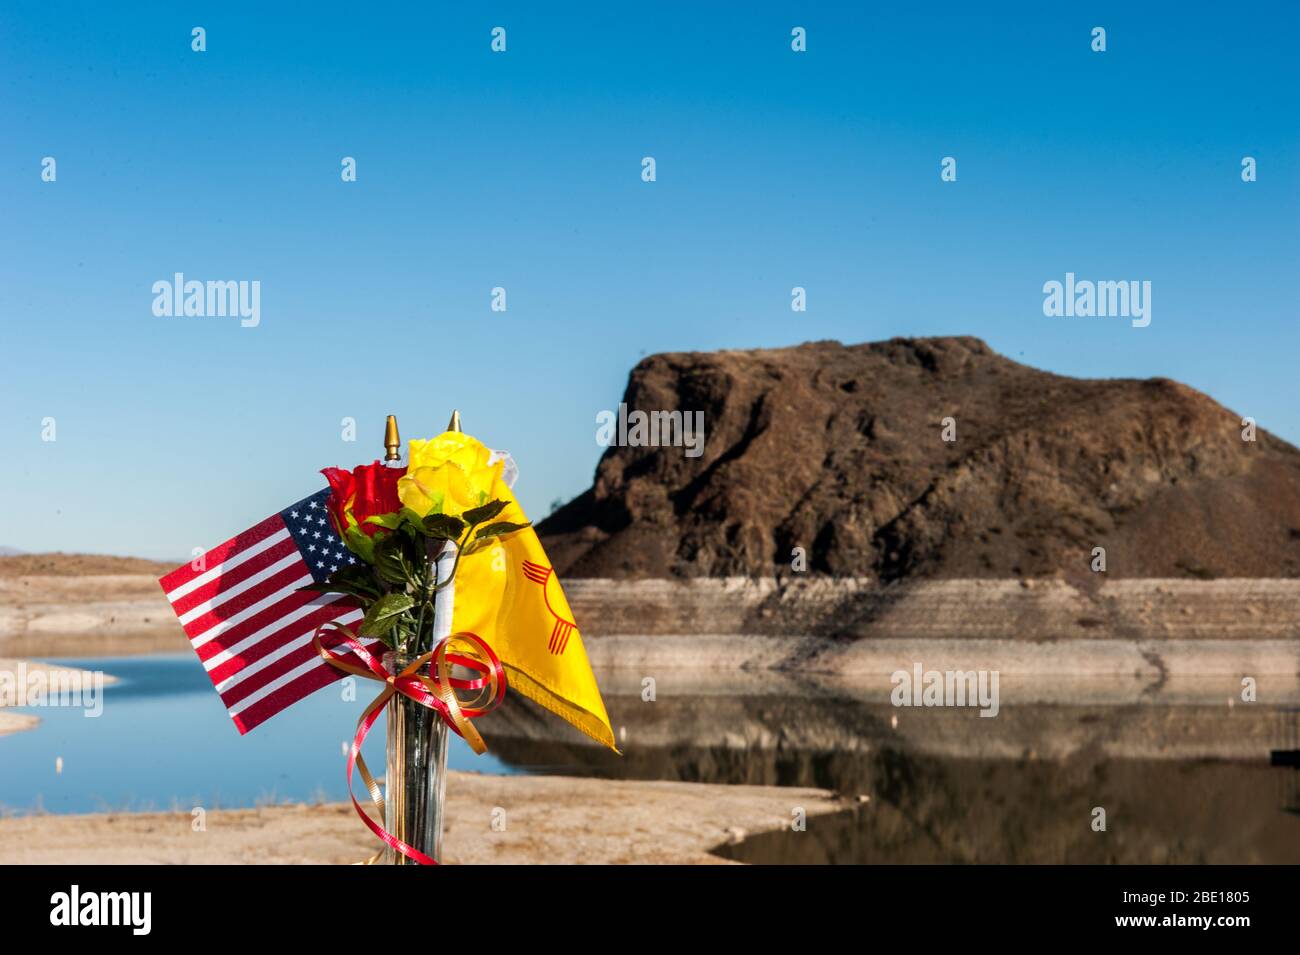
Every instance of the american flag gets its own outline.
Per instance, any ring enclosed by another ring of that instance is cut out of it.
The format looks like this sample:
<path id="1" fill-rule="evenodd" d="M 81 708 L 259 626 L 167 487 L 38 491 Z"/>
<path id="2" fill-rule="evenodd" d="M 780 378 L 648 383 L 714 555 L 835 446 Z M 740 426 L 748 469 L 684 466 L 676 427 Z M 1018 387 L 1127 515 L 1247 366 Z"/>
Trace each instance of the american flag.
<path id="1" fill-rule="evenodd" d="M 312 638 L 318 625 L 333 620 L 355 627 L 363 615 L 351 597 L 298 590 L 313 581 L 324 582 L 335 569 L 358 562 L 335 533 L 326 511 L 328 487 L 272 516 L 160 579 L 164 591 L 184 630 L 241 735 L 310 693 L 346 675 L 320 658 L 313 649 Z"/>

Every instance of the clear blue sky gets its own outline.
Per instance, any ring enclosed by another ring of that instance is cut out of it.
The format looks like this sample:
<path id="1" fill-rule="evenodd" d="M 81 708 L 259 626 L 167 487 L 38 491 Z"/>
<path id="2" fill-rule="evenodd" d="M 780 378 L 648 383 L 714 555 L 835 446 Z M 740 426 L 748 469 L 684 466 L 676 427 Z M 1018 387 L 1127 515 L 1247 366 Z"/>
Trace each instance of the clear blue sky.
<path id="1" fill-rule="evenodd" d="M 1297 257 L 1300 246 L 1300 66 L 1297 4 L 1205 5 L 1178 3 L 891 5 L 803 3 L 705 4 L 316 4 L 277 14 L 262 4 L 7 4 L 0 16 L 0 309 L 3 326 L 0 545 L 182 558 L 322 486 L 316 469 L 374 458 L 385 413 L 399 413 L 405 437 L 435 434 L 459 406 L 469 431 L 517 455 L 522 501 L 533 517 L 588 486 L 597 458 L 595 414 L 618 403 L 630 367 L 646 352 L 786 345 L 826 337 L 854 343 L 900 335 L 975 334 L 1016 360 L 1078 376 L 1169 376 L 1189 383 L 1293 442 L 1300 441 Z M 1153 323 L 1044 317 L 1041 286 L 1070 270 L 1084 278 L 1151 280 Z M 232 318 L 155 318 L 151 284 L 180 270 L 190 278 L 260 280 L 262 325 L 243 329 Z M 357 444 L 339 440 L 344 415 L 360 422 Z M 941 157 L 958 159 L 958 182 L 940 182 Z M 507 288 L 508 312 L 489 310 L 491 287 Z M 507 28 L 507 53 L 490 52 L 490 29 Z M 791 27 L 807 28 L 808 52 L 790 51 Z M 357 158 L 358 182 L 340 181 L 341 157 Z M 1107 53 L 1090 51 L 1091 27 L 1107 28 Z M 1258 158 L 1258 182 L 1240 181 L 1244 155 Z M 789 310 L 794 285 L 808 289 L 808 312 Z M 207 28 L 207 53 L 191 52 L 191 27 Z M 641 157 L 656 157 L 658 182 L 641 182 Z M 41 157 L 57 158 L 57 182 L 41 182 Z M 57 419 L 57 441 L 40 440 L 44 417 Z"/>

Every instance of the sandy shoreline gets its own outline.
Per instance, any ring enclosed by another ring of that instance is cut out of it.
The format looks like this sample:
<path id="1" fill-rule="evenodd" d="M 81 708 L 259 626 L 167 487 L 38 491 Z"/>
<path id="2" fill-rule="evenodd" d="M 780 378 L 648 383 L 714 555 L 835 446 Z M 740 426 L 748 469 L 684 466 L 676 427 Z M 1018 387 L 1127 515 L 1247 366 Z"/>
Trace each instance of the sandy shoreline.
<path id="1" fill-rule="evenodd" d="M 887 587 L 863 580 L 822 578 L 790 581 L 728 579 L 619 581 L 580 579 L 565 584 L 594 666 L 704 670 L 721 667 L 870 675 L 914 659 L 918 643 L 960 667 L 996 668 L 1009 672 L 1106 675 L 1153 671 L 1169 675 L 1250 672 L 1300 672 L 1300 580 L 1110 580 L 1086 590 L 1059 580 L 937 580 Z M 35 575 L 0 577 L 0 656 L 11 657 L 99 656 L 188 650 L 188 644 L 154 577 L 141 573 L 79 576 Z"/>
<path id="2" fill-rule="evenodd" d="M 28 714 L 7 713 L 0 709 L 0 736 L 33 728 L 39 723 L 39 718 Z"/>
<path id="3" fill-rule="evenodd" d="M 449 775 L 444 854 L 450 864 L 622 863 L 707 864 L 727 862 L 708 850 L 752 834 L 790 828 L 797 808 L 810 818 L 842 808 L 847 804 L 818 789 L 531 776 L 494 776 L 452 771 Z M 195 831 L 192 812 L 30 816 L 0 819 L 0 864 L 349 864 L 367 859 L 379 845 L 348 804 L 209 811 L 205 817 L 206 831 Z M 504 831 L 493 829 L 494 810 L 504 810 Z"/>
<path id="4" fill-rule="evenodd" d="M 106 655 L 117 652 L 149 652 L 185 646 L 184 636 L 155 578 L 144 574 L 93 574 L 82 576 L 42 575 L 0 576 L 0 654 L 5 656 L 36 657 L 67 655 Z"/>
<path id="5" fill-rule="evenodd" d="M 0 673 L 3 677 L 17 681 L 20 673 L 29 678 L 37 674 L 43 681 L 49 680 L 51 675 L 66 676 L 87 676 L 88 671 L 43 662 L 5 658 L 0 658 Z M 39 724 L 39 716 L 29 713 L 6 712 L 7 701 L 4 695 L 4 680 L 0 678 L 0 736 L 32 728 Z M 102 686 L 108 686 L 117 681 L 110 674 L 101 674 Z M 58 686 L 57 679 L 53 685 Z"/>
<path id="6" fill-rule="evenodd" d="M 1115 635 L 1137 639 L 1273 639 L 1294 637 L 1300 628 L 1300 579 L 1100 579 L 1087 588 L 1056 579 L 960 579 L 924 580 L 888 585 L 857 578 L 626 580 L 566 579 L 565 591 L 585 634 L 597 638 L 635 633 L 898 638 L 1092 639 Z M 104 636 L 179 635 L 179 626 L 155 578 L 148 574 L 0 575 L 0 641 L 91 633 Z"/>

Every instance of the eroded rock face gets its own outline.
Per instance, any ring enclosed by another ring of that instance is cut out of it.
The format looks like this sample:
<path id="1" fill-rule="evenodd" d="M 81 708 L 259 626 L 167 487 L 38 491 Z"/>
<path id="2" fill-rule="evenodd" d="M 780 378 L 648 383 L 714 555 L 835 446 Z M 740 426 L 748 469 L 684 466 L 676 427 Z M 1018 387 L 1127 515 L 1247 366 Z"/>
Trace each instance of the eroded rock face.
<path id="1" fill-rule="evenodd" d="M 808 573 L 879 578 L 1053 576 L 1088 581 L 1093 547 L 1104 547 L 1110 577 L 1300 577 L 1300 450 L 1260 430 L 1254 442 L 1242 441 L 1241 418 L 1194 389 L 1170 380 L 1081 380 L 1046 373 L 1003 358 L 975 337 L 894 340 L 857 345 L 821 341 L 784 349 L 653 355 L 633 369 L 624 399 L 629 411 L 703 411 L 707 439 L 698 458 L 679 447 L 611 447 L 601 459 L 592 488 L 542 522 L 538 528 L 559 571 L 572 577 L 769 576 L 790 573 L 793 548 L 805 549 Z M 943 441 L 944 418 L 954 419 L 956 441 Z"/>

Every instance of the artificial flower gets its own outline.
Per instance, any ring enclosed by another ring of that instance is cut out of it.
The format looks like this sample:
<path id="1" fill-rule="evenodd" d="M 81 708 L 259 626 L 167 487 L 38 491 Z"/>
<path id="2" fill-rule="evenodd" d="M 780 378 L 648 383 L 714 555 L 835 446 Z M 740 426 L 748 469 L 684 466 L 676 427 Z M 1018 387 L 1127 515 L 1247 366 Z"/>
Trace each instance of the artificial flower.
<path id="1" fill-rule="evenodd" d="M 402 505 L 421 517 L 437 513 L 459 517 L 466 511 L 502 497 L 497 491 L 504 488 L 500 478 L 503 462 L 489 463 L 492 452 L 475 438 L 460 432 L 447 431 L 430 440 L 414 439 L 410 442 L 406 474 L 397 482 L 397 494 Z"/>
<path id="2" fill-rule="evenodd" d="M 390 468 L 377 461 L 372 464 L 358 466 L 351 472 L 338 468 L 326 468 L 321 472 L 329 482 L 331 493 L 327 501 L 327 510 L 340 537 L 351 546 L 358 534 L 368 539 L 384 529 L 380 524 L 370 521 L 371 517 L 381 517 L 396 514 L 402 506 L 398 493 L 398 481 L 406 472 L 404 468 Z M 362 544 L 364 550 L 370 549 Z"/>

